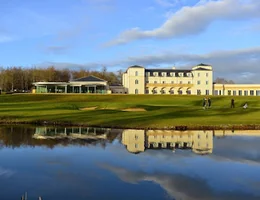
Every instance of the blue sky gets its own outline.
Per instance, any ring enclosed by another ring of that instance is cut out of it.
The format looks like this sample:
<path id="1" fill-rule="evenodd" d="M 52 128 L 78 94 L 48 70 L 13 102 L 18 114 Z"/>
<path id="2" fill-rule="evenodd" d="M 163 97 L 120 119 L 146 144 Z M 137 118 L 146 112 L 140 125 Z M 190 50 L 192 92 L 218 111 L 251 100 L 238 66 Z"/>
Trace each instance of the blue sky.
<path id="1" fill-rule="evenodd" d="M 165 68 L 175 66 L 179 68 L 189 68 L 201 62 L 211 64 L 215 72 L 214 77 L 222 77 L 245 83 L 249 82 L 258 83 L 260 56 L 260 0 L 65 0 L 22 0 L 0 0 L 0 66 L 6 67 L 11 66 L 19 66 L 28 67 L 35 66 L 42 67 L 53 65 L 59 68 L 82 68 L 99 69 L 105 65 L 109 71 L 123 70 L 134 64 L 142 65 L 149 68 L 156 67 Z"/>

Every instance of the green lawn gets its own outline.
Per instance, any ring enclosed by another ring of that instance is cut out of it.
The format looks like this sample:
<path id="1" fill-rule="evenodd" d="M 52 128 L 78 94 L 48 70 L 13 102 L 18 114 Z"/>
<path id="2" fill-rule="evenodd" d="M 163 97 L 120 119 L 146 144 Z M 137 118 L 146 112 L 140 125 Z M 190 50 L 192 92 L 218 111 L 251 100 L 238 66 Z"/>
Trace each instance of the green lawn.
<path id="1" fill-rule="evenodd" d="M 45 121 L 49 122 L 77 124 L 82 125 L 109 127 L 134 128 L 174 128 L 174 126 L 187 126 L 193 128 L 201 126 L 226 126 L 230 127 L 234 125 L 260 125 L 260 97 L 230 97 L 212 96 L 212 108 L 206 110 L 202 109 L 202 102 L 203 96 L 182 96 L 160 95 L 97 95 L 75 94 L 14 94 L 10 95 L 0 95 L 0 123 L 32 123 Z M 126 112 L 121 110 L 128 108 L 142 108 L 147 111 Z M 235 98 L 235 109 L 230 109 L 230 102 L 232 98 Z M 243 109 L 242 106 L 246 101 L 249 105 L 248 109 Z M 87 107 L 96 107 L 96 110 L 81 110 Z"/>

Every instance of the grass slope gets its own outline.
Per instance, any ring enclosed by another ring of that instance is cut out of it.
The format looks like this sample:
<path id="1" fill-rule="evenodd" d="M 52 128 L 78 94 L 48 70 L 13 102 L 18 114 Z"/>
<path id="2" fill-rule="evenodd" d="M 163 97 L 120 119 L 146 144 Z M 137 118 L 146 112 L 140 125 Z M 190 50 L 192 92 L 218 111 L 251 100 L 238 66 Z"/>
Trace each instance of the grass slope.
<path id="1" fill-rule="evenodd" d="M 260 97 L 234 97 L 212 96 L 212 108 L 206 110 L 202 109 L 202 102 L 203 96 L 182 96 L 160 95 L 97 95 L 75 94 L 15 94 L 11 95 L 0 95 L 0 123 L 32 123 L 45 121 L 49 122 L 66 123 L 93 126 L 111 127 L 132 128 L 174 128 L 174 126 L 186 126 L 194 128 L 201 126 L 222 126 L 245 125 L 260 125 Z M 144 108 L 146 112 L 127 112 L 122 110 L 129 108 Z M 230 109 L 230 102 L 231 98 L 235 98 L 235 109 Z M 249 109 L 243 109 L 242 106 L 246 101 L 249 105 Z M 96 109 L 81 109 L 87 107 L 96 107 Z"/>

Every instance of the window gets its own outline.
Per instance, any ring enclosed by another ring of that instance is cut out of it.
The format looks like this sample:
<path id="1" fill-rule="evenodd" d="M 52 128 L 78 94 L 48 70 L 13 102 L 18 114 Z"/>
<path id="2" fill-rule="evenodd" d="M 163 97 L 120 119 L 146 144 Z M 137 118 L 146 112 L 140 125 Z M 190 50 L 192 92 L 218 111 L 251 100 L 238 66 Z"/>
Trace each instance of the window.
<path id="1" fill-rule="evenodd" d="M 146 76 L 150 76 L 150 72 L 148 72 L 147 71 Z"/>
<path id="2" fill-rule="evenodd" d="M 233 90 L 233 96 L 236 96 L 236 90 Z"/>
<path id="3" fill-rule="evenodd" d="M 135 94 L 138 94 L 138 89 L 135 89 Z"/>
<path id="4" fill-rule="evenodd" d="M 174 81 L 171 81 L 172 84 L 174 84 Z"/>
<path id="5" fill-rule="evenodd" d="M 191 84 L 190 80 L 189 82 L 188 80 L 188 84 Z"/>
<path id="6" fill-rule="evenodd" d="M 231 95 L 231 90 L 228 90 L 228 95 Z"/>
<path id="7" fill-rule="evenodd" d="M 157 81 L 154 81 L 154 83 L 157 83 Z"/>
<path id="8" fill-rule="evenodd" d="M 135 148 L 138 148 L 138 144 L 135 144 Z"/>
<path id="9" fill-rule="evenodd" d="M 239 96 L 242 96 L 242 90 L 239 90 Z"/>
<path id="10" fill-rule="evenodd" d="M 246 89 L 244 92 L 244 96 L 248 96 L 248 91 Z"/>
<path id="11" fill-rule="evenodd" d="M 138 135 L 135 135 L 135 139 L 137 140 L 138 139 Z"/>
<path id="12" fill-rule="evenodd" d="M 165 84 L 165 81 L 161 82 L 164 84 Z"/>
<path id="13" fill-rule="evenodd" d="M 201 94 L 201 90 L 199 88 L 197 91 L 197 95 L 200 95 Z"/>
<path id="14" fill-rule="evenodd" d="M 178 94 L 181 95 L 183 94 L 182 90 L 178 90 Z"/>
<path id="15" fill-rule="evenodd" d="M 206 73 L 206 77 L 208 77 L 208 73 Z"/>
<path id="16" fill-rule="evenodd" d="M 138 84 L 138 80 L 135 80 L 135 84 Z"/>
<path id="17" fill-rule="evenodd" d="M 220 91 L 219 89 L 219 95 L 223 94 L 222 93 L 221 89 Z"/>
<path id="18" fill-rule="evenodd" d="M 135 71 L 135 76 L 138 76 L 138 71 Z"/>
<path id="19" fill-rule="evenodd" d="M 256 96 L 260 96 L 260 90 L 256 90 Z"/>
<path id="20" fill-rule="evenodd" d="M 198 133 L 198 139 L 200 139 L 200 135 Z"/>
<path id="21" fill-rule="evenodd" d="M 147 88 L 146 90 L 146 94 L 149 94 L 149 90 Z"/>
<path id="22" fill-rule="evenodd" d="M 153 91 L 153 94 L 157 94 L 157 90 L 155 88 Z"/>
<path id="23" fill-rule="evenodd" d="M 200 77 L 200 73 L 198 73 L 198 77 Z"/>
<path id="24" fill-rule="evenodd" d="M 188 90 L 186 91 L 189 96 L 191 94 L 191 90 Z"/>
<path id="25" fill-rule="evenodd" d="M 182 84 L 182 81 L 180 81 L 180 84 Z"/>
<path id="26" fill-rule="evenodd" d="M 250 90 L 250 96 L 254 96 L 254 90 Z"/>
<path id="27" fill-rule="evenodd" d="M 209 95 L 209 90 L 206 90 L 206 95 Z"/>
<path id="28" fill-rule="evenodd" d="M 208 85 L 208 81 L 206 81 L 206 85 Z"/>
<path id="29" fill-rule="evenodd" d="M 149 83 L 148 79 L 146 82 L 147 83 Z"/>
<path id="30" fill-rule="evenodd" d="M 200 85 L 200 81 L 197 81 L 197 85 Z"/>
<path id="31" fill-rule="evenodd" d="M 218 95 L 218 90 L 214 90 L 214 95 Z"/>

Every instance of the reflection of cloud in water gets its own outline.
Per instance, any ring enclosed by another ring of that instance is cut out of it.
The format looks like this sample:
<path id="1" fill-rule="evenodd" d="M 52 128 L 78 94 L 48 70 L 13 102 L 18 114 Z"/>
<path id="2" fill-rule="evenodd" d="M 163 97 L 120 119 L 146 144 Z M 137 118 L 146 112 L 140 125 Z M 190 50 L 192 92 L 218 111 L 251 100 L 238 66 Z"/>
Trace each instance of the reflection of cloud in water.
<path id="1" fill-rule="evenodd" d="M 103 165 L 103 168 L 107 169 L 111 171 L 117 175 L 122 181 L 130 183 L 135 184 L 142 181 L 151 181 L 158 184 L 167 191 L 168 194 L 173 198 L 177 200 L 215 200 L 219 199 L 226 200 L 237 200 L 252 199 L 252 200 L 260 198 L 260 193 L 256 194 L 251 194 L 241 191 L 228 191 L 228 187 L 226 191 L 217 191 L 213 189 L 207 181 L 201 178 L 197 177 L 193 177 L 180 174 L 158 173 L 152 174 L 142 171 L 131 171 L 127 169 L 119 167 L 108 165 Z M 254 190 L 253 186 L 249 185 L 253 188 Z"/>
<path id="2" fill-rule="evenodd" d="M 15 172 L 11 170 L 5 169 L 4 168 L 0 167 L 0 177 L 7 177 L 8 178 L 12 176 Z"/>
<path id="3" fill-rule="evenodd" d="M 228 159 L 233 161 L 244 162 L 242 163 L 260 164 L 260 147 L 259 142 L 260 144 L 260 138 L 258 137 L 224 137 L 226 138 L 214 139 L 214 155 L 213 157 L 217 159 Z"/>

